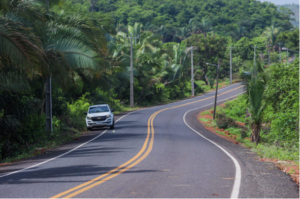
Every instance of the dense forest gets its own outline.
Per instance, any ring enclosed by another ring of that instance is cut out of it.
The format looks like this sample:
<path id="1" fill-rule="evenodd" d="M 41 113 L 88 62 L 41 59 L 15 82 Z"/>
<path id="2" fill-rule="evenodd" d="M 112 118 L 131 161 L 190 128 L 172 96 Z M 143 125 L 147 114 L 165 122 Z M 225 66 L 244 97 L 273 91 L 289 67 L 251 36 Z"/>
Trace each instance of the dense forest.
<path id="1" fill-rule="evenodd" d="M 233 73 L 240 76 L 246 71 L 252 71 L 255 45 L 256 50 L 256 62 L 262 66 L 281 65 L 298 58 L 299 45 L 299 29 L 292 26 L 291 19 L 291 10 L 287 8 L 278 9 L 274 4 L 252 0 L 214 0 L 209 2 L 202 0 L 151 0 L 147 1 L 139 0 L 98 0 L 93 1 L 81 0 L 50 1 L 38 0 L 1 0 L 0 5 L 0 99 L 0 160 L 7 161 L 12 157 L 22 157 L 38 147 L 50 147 L 68 140 L 85 130 L 84 113 L 91 104 L 108 103 L 117 111 L 128 110 L 129 100 L 130 42 L 127 36 L 140 37 L 133 40 L 134 91 L 135 105 L 139 107 L 165 103 L 178 99 L 191 97 L 191 63 L 190 59 L 191 45 L 198 47 L 194 51 L 194 67 L 196 94 L 202 93 L 213 87 L 217 71 L 216 67 L 210 67 L 204 63 L 217 63 L 221 59 L 220 79 L 228 82 L 230 46 L 234 46 L 232 53 Z M 50 76 L 52 80 L 53 132 L 45 132 L 45 107 L 46 81 Z M 288 48 L 290 53 L 278 49 L 282 46 Z M 289 128 L 293 129 L 294 122 Z"/>
<path id="2" fill-rule="evenodd" d="M 182 40 L 191 34 L 189 28 L 193 29 L 193 33 L 202 33 L 206 31 L 212 31 L 216 34 L 224 36 L 231 36 L 238 39 L 242 36 L 252 37 L 259 36 L 267 26 L 273 25 L 284 30 L 289 30 L 293 27 L 290 22 L 290 18 L 291 10 L 282 7 L 279 12 L 274 4 L 270 3 L 250 0 L 236 0 L 232 1 L 216 0 L 211 1 L 199 0 L 146 0 L 112 0 L 108 1 L 102 0 L 89 1 L 83 0 L 66 0 L 71 12 L 75 10 L 79 12 L 86 10 L 93 12 L 98 12 L 105 13 L 113 19 L 116 24 L 133 25 L 137 22 L 143 24 L 147 30 L 156 30 L 161 29 L 160 31 L 164 36 L 163 41 L 166 42 Z M 200 24 L 207 29 L 199 29 Z M 176 28 L 181 28 L 181 31 L 177 31 Z"/>
<path id="3" fill-rule="evenodd" d="M 292 3 L 294 4 L 289 4 L 277 5 L 280 12 L 282 10 L 284 13 L 286 9 L 282 9 L 282 8 L 286 8 L 290 9 L 293 13 L 291 14 L 291 18 L 294 20 L 290 23 L 292 23 L 292 25 L 299 28 L 299 4 L 296 4 Z"/>

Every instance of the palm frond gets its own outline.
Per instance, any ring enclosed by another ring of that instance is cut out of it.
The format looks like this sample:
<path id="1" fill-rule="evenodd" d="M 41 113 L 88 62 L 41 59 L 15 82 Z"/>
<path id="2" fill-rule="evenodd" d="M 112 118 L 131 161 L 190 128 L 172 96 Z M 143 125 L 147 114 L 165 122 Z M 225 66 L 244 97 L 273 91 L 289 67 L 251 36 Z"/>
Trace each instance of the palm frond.
<path id="1" fill-rule="evenodd" d="M 0 75 L 0 91 L 17 92 L 21 93 L 24 92 L 30 91 L 30 88 L 29 81 L 26 74 L 23 74 L 19 72 L 15 72 L 9 71 L 11 72 L 1 72 Z"/>
<path id="2" fill-rule="evenodd" d="M 14 64 L 16 66 L 27 70 L 29 76 L 31 76 L 38 71 L 40 73 L 45 73 L 47 70 L 47 66 L 42 59 L 44 55 L 43 51 L 41 47 L 41 43 L 39 39 L 31 32 L 31 30 L 25 27 L 19 22 L 12 21 L 4 17 L 0 16 L 0 53 L 8 57 Z"/>

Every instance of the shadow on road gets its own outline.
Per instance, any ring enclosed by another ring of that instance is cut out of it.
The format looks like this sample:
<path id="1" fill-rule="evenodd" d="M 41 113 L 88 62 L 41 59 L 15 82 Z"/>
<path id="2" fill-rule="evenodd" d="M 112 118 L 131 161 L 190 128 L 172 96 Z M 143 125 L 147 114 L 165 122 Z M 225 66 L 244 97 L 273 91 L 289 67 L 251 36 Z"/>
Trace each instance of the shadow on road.
<path id="1" fill-rule="evenodd" d="M 81 182 L 79 183 L 85 182 L 101 175 L 108 172 L 117 167 L 118 166 L 112 167 L 101 167 L 97 165 L 83 165 L 77 166 L 73 166 L 61 167 L 56 167 L 36 170 L 34 169 L 30 169 L 16 175 L 8 176 L 0 180 L 0 187 L 2 183 L 9 184 L 22 184 L 43 183 L 60 183 Z M 140 170 L 132 169 L 134 170 L 129 170 L 124 173 L 140 173 L 163 172 L 158 170 Z M 86 179 L 85 176 L 89 176 Z"/>

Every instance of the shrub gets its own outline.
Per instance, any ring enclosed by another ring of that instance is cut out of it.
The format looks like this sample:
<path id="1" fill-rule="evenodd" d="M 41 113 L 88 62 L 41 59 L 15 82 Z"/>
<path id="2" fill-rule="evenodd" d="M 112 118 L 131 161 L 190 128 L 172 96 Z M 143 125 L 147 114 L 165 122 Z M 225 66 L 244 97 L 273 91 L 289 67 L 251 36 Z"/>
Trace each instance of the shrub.
<path id="1" fill-rule="evenodd" d="M 88 99 L 85 97 L 89 95 L 89 93 L 87 93 L 85 94 L 77 100 L 71 103 L 67 103 L 68 111 L 68 122 L 69 122 L 68 126 L 70 126 L 74 128 L 84 128 L 85 126 L 85 119 L 84 112 L 87 112 L 90 105 L 90 103 Z"/>
<path id="2" fill-rule="evenodd" d="M 208 81 L 211 88 L 212 89 L 214 85 L 215 80 L 213 78 L 209 78 Z"/>
<path id="3" fill-rule="evenodd" d="M 243 139 L 247 137 L 247 133 L 248 131 L 244 129 L 241 129 L 240 132 L 241 139 L 242 137 Z"/>
<path id="4" fill-rule="evenodd" d="M 223 114 L 219 114 L 221 113 L 217 114 L 217 124 L 218 128 L 226 129 L 228 128 L 230 124 L 234 122 L 232 118 L 227 117 Z"/>

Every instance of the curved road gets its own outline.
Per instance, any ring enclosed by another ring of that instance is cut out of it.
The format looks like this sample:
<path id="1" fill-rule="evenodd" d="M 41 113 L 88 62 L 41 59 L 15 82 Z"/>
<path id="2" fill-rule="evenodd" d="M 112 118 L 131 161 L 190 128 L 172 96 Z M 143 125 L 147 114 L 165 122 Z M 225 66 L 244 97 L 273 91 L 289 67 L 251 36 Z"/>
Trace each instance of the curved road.
<path id="1" fill-rule="evenodd" d="M 290 177 L 274 167 L 274 165 L 257 161 L 255 154 L 248 150 L 225 140 L 205 130 L 197 120 L 195 116 L 199 111 L 212 107 L 214 100 L 214 91 L 201 96 L 182 101 L 132 112 L 126 115 L 116 117 L 118 121 L 115 126 L 115 130 L 98 129 L 82 137 L 78 140 L 31 159 L 0 167 L 0 198 L 18 198 L 22 197 L 29 198 L 71 197 L 82 198 L 129 198 L 133 197 L 144 198 L 185 198 L 189 197 L 193 198 L 216 197 L 226 198 L 233 197 L 280 197 L 299 198 L 297 185 L 291 181 Z M 232 99 L 243 92 L 242 84 L 235 84 L 219 90 L 218 103 L 222 103 L 227 99 Z"/>

